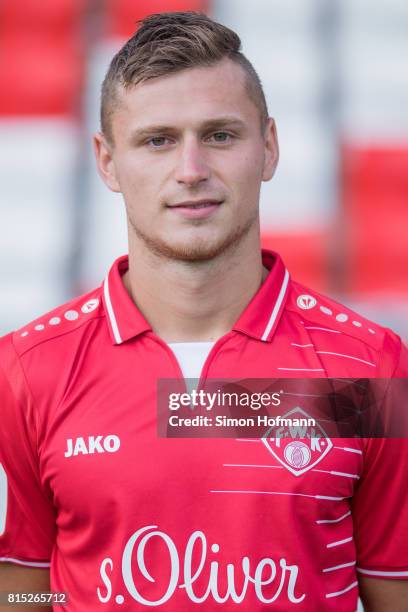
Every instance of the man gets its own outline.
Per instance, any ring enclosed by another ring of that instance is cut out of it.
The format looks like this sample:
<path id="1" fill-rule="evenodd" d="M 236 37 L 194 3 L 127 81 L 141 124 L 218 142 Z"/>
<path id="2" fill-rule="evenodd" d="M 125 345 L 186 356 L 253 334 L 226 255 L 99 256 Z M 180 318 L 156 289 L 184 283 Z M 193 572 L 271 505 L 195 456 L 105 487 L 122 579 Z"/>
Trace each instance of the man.
<path id="1" fill-rule="evenodd" d="M 398 337 L 336 303 L 292 282 L 279 255 L 261 251 L 258 207 L 261 182 L 272 179 L 279 155 L 274 122 L 268 117 L 261 85 L 253 68 L 241 53 L 238 35 L 204 16 L 192 13 L 151 15 L 113 59 L 102 88 L 102 131 L 94 137 L 99 174 L 110 189 L 123 194 L 128 218 L 129 256 L 115 262 L 102 287 L 76 299 L 4 338 L 1 343 L 2 426 L 0 451 L 2 491 L 0 553 L 4 564 L 0 577 L 0 591 L 66 591 L 70 601 L 56 610 L 136 610 L 153 607 L 176 612 L 202 606 L 202 610 L 355 610 L 359 592 L 370 611 L 407 610 L 407 565 L 406 447 L 397 440 L 369 439 L 332 440 L 313 464 L 300 452 L 301 472 L 266 439 L 159 438 L 156 429 L 157 379 L 268 378 L 302 377 L 386 378 L 407 376 L 408 358 Z"/>

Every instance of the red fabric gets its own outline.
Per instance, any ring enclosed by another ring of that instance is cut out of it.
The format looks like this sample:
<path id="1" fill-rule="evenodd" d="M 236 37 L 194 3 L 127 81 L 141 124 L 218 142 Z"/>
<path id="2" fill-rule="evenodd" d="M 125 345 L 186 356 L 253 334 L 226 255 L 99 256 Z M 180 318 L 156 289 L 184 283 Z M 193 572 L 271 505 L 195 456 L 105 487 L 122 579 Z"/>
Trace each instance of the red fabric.
<path id="1" fill-rule="evenodd" d="M 408 577 L 407 510 L 408 444 L 392 440 L 385 442 L 333 438 L 326 451 L 321 440 L 313 450 L 319 464 L 306 464 L 303 473 L 293 474 L 275 439 L 257 440 L 158 437 L 156 418 L 157 380 L 175 377 L 183 387 L 181 372 L 172 350 L 155 334 L 129 297 L 120 277 L 126 268 L 125 257 L 115 263 L 104 286 L 67 303 L 0 341 L 2 421 L 0 431 L 0 460 L 8 480 L 8 501 L 4 501 L 4 478 L 0 480 L 2 519 L 6 518 L 4 535 L 0 536 L 0 558 L 25 563 L 51 563 L 51 590 L 70 594 L 69 612 L 96 611 L 116 607 L 115 598 L 122 596 L 122 611 L 144 610 L 147 601 L 164 610 L 190 611 L 201 597 L 201 609 L 213 612 L 218 605 L 247 612 L 264 609 L 272 599 L 275 610 L 355 610 L 357 605 L 356 568 L 391 578 Z M 398 337 L 339 304 L 289 279 L 282 261 L 266 251 L 263 262 L 272 272 L 229 332 L 215 343 L 204 365 L 201 378 L 355 378 L 407 376 L 407 357 Z M 302 401 L 288 398 L 281 413 Z"/>

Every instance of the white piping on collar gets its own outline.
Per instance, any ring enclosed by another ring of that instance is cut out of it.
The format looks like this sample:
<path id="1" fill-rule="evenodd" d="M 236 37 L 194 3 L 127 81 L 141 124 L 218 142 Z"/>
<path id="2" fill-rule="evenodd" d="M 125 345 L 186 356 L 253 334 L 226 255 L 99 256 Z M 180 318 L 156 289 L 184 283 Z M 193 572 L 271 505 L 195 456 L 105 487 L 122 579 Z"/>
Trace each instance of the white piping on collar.
<path id="1" fill-rule="evenodd" d="M 267 325 L 261 339 L 262 341 L 266 341 L 271 330 L 274 324 L 285 295 L 288 285 L 290 276 L 288 270 L 285 271 L 284 279 L 279 294 Z M 117 322 L 112 305 L 109 290 L 108 276 L 106 277 L 104 283 L 104 294 L 109 318 L 116 344 L 121 344 L 123 341 L 120 334 Z"/>
<path id="2" fill-rule="evenodd" d="M 266 341 L 271 330 L 274 324 L 285 295 L 287 289 L 290 276 L 288 271 L 286 268 L 285 274 L 281 288 L 270 318 L 261 339 L 262 341 Z"/>
<path id="3" fill-rule="evenodd" d="M 108 314 L 116 344 L 120 344 L 123 342 L 121 337 L 116 319 L 112 305 L 110 296 L 109 289 L 108 277 L 106 277 L 104 283 L 104 293 Z"/>

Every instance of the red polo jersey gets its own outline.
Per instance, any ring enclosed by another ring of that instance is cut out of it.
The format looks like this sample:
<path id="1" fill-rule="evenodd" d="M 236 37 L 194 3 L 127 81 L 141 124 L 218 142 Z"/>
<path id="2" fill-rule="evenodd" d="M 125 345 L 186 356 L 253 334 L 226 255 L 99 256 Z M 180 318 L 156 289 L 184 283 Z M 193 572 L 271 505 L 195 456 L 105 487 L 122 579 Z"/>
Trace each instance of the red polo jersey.
<path id="1" fill-rule="evenodd" d="M 1 408 L 0 453 L 0 556 L 3 561 L 36 567 L 51 567 L 51 590 L 68 593 L 69 603 L 56 609 L 82 611 L 158 609 L 179 612 L 200 606 L 202 610 L 340 610 L 355 612 L 358 594 L 357 574 L 393 579 L 408 578 L 408 450 L 402 439 L 334 439 L 318 461 L 298 473 L 263 440 L 247 438 L 215 439 L 158 438 L 156 426 L 157 378 L 183 378 L 177 360 L 168 345 L 155 333 L 130 298 L 120 278 L 128 266 L 126 256 L 115 261 L 103 286 L 58 308 L 0 341 L 0 386 Z M 292 281 L 279 256 L 264 251 L 264 264 L 271 272 L 229 333 L 220 338 L 209 352 L 200 378 L 355 377 L 370 378 L 407 377 L 408 355 L 397 336 L 331 300 Z"/>

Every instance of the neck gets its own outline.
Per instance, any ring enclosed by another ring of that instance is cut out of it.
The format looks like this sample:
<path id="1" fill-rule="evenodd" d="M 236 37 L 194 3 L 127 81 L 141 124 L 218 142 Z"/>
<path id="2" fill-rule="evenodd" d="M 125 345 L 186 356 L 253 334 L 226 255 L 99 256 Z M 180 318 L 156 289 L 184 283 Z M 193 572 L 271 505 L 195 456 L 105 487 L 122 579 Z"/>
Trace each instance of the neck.
<path id="1" fill-rule="evenodd" d="M 230 330 L 262 283 L 268 271 L 262 267 L 259 232 L 256 237 L 248 235 L 237 245 L 213 260 L 204 262 L 184 262 L 162 258 L 152 253 L 141 242 L 131 243 L 129 249 L 129 269 L 124 278 L 125 285 L 132 298 L 157 335 L 167 342 L 215 341 Z"/>

